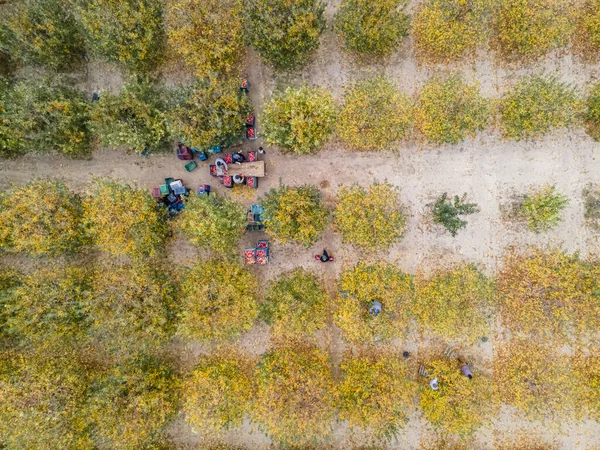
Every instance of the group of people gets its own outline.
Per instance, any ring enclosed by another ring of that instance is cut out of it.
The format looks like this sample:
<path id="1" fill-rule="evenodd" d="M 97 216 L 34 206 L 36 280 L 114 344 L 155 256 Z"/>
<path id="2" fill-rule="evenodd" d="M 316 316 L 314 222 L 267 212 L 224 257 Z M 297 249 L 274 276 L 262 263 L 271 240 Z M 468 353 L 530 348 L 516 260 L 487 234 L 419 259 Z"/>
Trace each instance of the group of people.
<path id="1" fill-rule="evenodd" d="M 461 364 L 461 374 L 469 379 L 472 379 L 473 377 L 472 373 L 469 366 L 466 362 L 459 359 L 459 363 Z M 438 379 L 437 377 L 431 380 L 430 381 L 430 387 L 434 390 L 438 390 L 439 388 L 439 384 Z"/>

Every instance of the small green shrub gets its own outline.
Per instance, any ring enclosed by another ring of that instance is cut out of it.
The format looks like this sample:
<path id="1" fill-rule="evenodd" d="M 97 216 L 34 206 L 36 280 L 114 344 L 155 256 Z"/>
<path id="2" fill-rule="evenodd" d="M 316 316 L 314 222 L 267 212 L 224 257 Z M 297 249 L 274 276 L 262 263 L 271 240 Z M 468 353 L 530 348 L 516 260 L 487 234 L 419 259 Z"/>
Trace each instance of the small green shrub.
<path id="1" fill-rule="evenodd" d="M 92 128 L 104 146 L 115 148 L 123 146 L 140 154 L 145 150 L 158 151 L 166 149 L 169 143 L 169 137 L 165 114 L 166 106 L 163 98 L 163 94 L 154 83 L 144 79 L 128 82 L 117 95 L 101 91 L 99 100 L 93 105 L 91 116 Z"/>
<path id="2" fill-rule="evenodd" d="M 187 198 L 185 208 L 178 223 L 179 227 L 192 243 L 200 247 L 207 248 L 223 255 L 230 254 L 237 249 L 237 244 L 243 233 L 247 222 L 246 211 L 240 204 L 228 198 L 203 195 L 199 196 L 193 193 Z"/>
<path id="3" fill-rule="evenodd" d="M 388 184 L 374 184 L 367 190 L 359 186 L 347 187 L 342 187 L 338 193 L 338 200 L 335 212 L 335 224 L 345 242 L 370 251 L 387 249 L 401 239 L 406 223 L 406 218 L 402 212 L 402 206 L 398 197 L 398 191 L 392 186 Z"/>
<path id="4" fill-rule="evenodd" d="M 488 124 L 490 117 L 489 102 L 480 95 L 478 86 L 465 83 L 459 75 L 454 74 L 444 78 L 435 76 L 424 85 L 419 96 L 416 117 L 417 127 L 426 140 L 435 144 L 456 144 L 469 137 L 474 137 L 477 131 L 482 131 Z"/>
<path id="5" fill-rule="evenodd" d="M 600 141 L 600 83 L 596 83 L 590 87 L 590 91 L 585 104 L 585 111 L 584 116 L 586 131 L 595 141 Z"/>
<path id="6" fill-rule="evenodd" d="M 256 298 L 257 284 L 256 277 L 245 267 L 239 264 L 214 260 L 203 262 L 193 267 L 183 280 L 182 293 L 182 314 L 180 326 L 180 334 L 190 339 L 207 341 L 231 339 L 250 329 L 258 315 L 258 306 Z"/>
<path id="7" fill-rule="evenodd" d="M 575 89 L 555 77 L 542 75 L 523 78 L 510 92 L 505 95 L 500 104 L 501 128 L 502 133 L 505 138 L 517 140 L 531 138 L 536 138 L 548 133 L 554 128 L 566 128 L 574 123 L 579 107 L 579 103 Z"/>
<path id="8" fill-rule="evenodd" d="M 430 63 L 445 63 L 468 56 L 473 56 L 477 48 L 486 39 L 489 12 L 492 0 L 474 0 L 470 1 L 458 0 L 427 0 L 418 6 L 412 25 L 415 42 L 415 49 L 419 58 Z"/>
<path id="9" fill-rule="evenodd" d="M 493 43 L 499 56 L 510 61 L 526 62 L 538 59 L 546 55 L 549 51 L 567 45 L 573 30 L 572 12 L 574 7 L 571 2 L 563 0 L 499 0 L 493 16 Z"/>
<path id="10" fill-rule="evenodd" d="M 234 352 L 221 350 L 208 356 L 201 358 L 191 374 L 184 382 L 183 391 L 183 409 L 187 423 L 192 426 L 195 432 L 201 432 L 207 434 L 224 430 L 241 425 L 245 414 L 251 412 L 251 406 L 254 395 L 253 368 L 252 361 Z"/>
<path id="11" fill-rule="evenodd" d="M 260 317 L 270 325 L 274 334 L 278 336 L 310 336 L 326 324 L 327 316 L 328 296 L 319 280 L 314 274 L 303 269 L 299 268 L 291 272 L 282 275 L 269 284 L 265 300 L 261 307 Z"/>
<path id="12" fill-rule="evenodd" d="M 522 204 L 520 208 L 520 215 L 527 221 L 529 229 L 537 233 L 549 230 L 557 225 L 561 220 L 561 213 L 568 204 L 568 198 L 563 194 L 557 192 L 554 186 L 545 186 L 541 188 L 532 190 L 532 192 L 524 196 Z"/>
<path id="13" fill-rule="evenodd" d="M 345 340 L 359 345 L 372 344 L 379 341 L 387 341 L 401 336 L 407 331 L 410 320 L 408 312 L 412 295 L 412 280 L 410 276 L 401 272 L 397 266 L 385 263 L 379 263 L 372 265 L 362 262 L 354 267 L 344 270 L 339 281 L 338 294 L 334 316 L 334 322 L 340 329 Z M 369 310 L 374 300 L 382 304 L 382 311 L 375 315 L 371 315 Z"/>
<path id="14" fill-rule="evenodd" d="M 466 192 L 462 197 L 454 196 L 453 200 L 449 199 L 447 193 L 443 193 L 436 201 L 433 205 L 432 211 L 434 222 L 441 224 L 455 237 L 460 229 L 465 228 L 468 223 L 464 220 L 459 217 L 461 216 L 473 214 L 479 212 L 478 204 L 472 203 L 466 203 Z"/>
<path id="15" fill-rule="evenodd" d="M 382 77 L 378 77 L 357 82 L 348 88 L 345 94 L 345 102 L 341 110 L 338 120 L 338 134 L 341 140 L 350 146 L 358 150 L 383 150 L 392 146 L 395 142 L 408 137 L 413 123 L 413 107 L 409 98 L 398 90 L 393 84 Z"/>
<path id="16" fill-rule="evenodd" d="M 363 54 L 379 56 L 383 56 L 394 52 L 403 39 L 408 33 L 410 18 L 404 11 L 407 4 L 407 0 L 344 0 L 341 5 L 335 17 L 335 27 L 344 39 L 346 49 Z"/>
<path id="17" fill-rule="evenodd" d="M 163 23 L 163 8 L 161 0 L 80 0 L 80 5 L 78 9 L 81 19 L 81 23 L 85 32 L 88 46 L 95 52 L 108 60 L 117 62 L 136 72 L 146 73 L 154 69 L 162 61 L 166 38 Z"/>
<path id="18" fill-rule="evenodd" d="M 328 213 L 321 201 L 317 187 L 309 185 L 294 187 L 282 186 L 278 189 L 271 189 L 265 196 L 261 202 L 264 211 L 263 215 L 267 233 L 282 243 L 296 242 L 308 247 L 315 242 L 327 226 L 328 220 Z"/>
<path id="19" fill-rule="evenodd" d="M 263 118 L 264 136 L 268 143 L 279 147 L 285 151 L 300 154 L 311 154 L 327 142 L 333 133 L 337 114 L 337 109 L 332 94 L 323 89 L 305 86 L 300 88 L 293 88 L 289 87 L 284 91 L 274 96 L 265 106 Z"/>
<path id="20" fill-rule="evenodd" d="M 246 121 L 251 110 L 251 106 L 247 97 L 240 92 L 238 80 L 231 78 L 212 77 L 199 80 L 193 87 L 183 88 L 174 93 L 174 100 L 169 116 L 172 133 L 188 145 L 203 150 L 207 149 L 215 145 L 220 145 L 226 147 L 240 140 L 243 135 Z"/>
<path id="21" fill-rule="evenodd" d="M 12 190 L 4 194 L 0 194 L 0 247 L 9 250 L 27 252 L 35 255 L 48 254 L 53 255 L 68 252 L 76 252 L 84 243 L 84 231 L 82 225 L 83 208 L 81 198 L 69 190 L 63 182 L 47 180 L 36 180 L 21 188 Z"/>
<path id="22" fill-rule="evenodd" d="M 597 230 L 600 230 L 600 187 L 590 184 L 585 187 L 583 191 L 584 207 L 585 209 L 584 216 L 588 225 Z"/>
<path id="23" fill-rule="evenodd" d="M 169 32 L 169 42 L 174 50 L 181 55 L 187 64 L 193 68 L 198 77 L 205 77 L 213 73 L 229 73 L 236 67 L 244 51 L 243 32 L 243 0 L 174 0 L 168 2 Z"/>
<path id="24" fill-rule="evenodd" d="M 600 54 L 600 0 L 585 0 L 580 6 L 576 15 L 576 28 L 574 40 L 574 48 L 576 52 L 586 60 L 590 62 L 595 62 L 598 58 L 598 54 Z"/>
<path id="25" fill-rule="evenodd" d="M 301 64 L 319 45 L 319 38 L 325 27 L 325 4 L 318 0 L 246 0 L 244 6 L 245 23 L 247 40 L 258 52 L 262 57 L 277 69 L 291 69 Z"/>
<path id="26" fill-rule="evenodd" d="M 71 157 L 88 157 L 91 152 L 91 137 L 89 127 L 90 114 L 88 104 L 81 93 L 68 86 L 68 80 L 54 77 L 20 82 L 13 86 L 4 85 L 0 86 L 0 156 L 13 157 L 29 151 L 40 152 L 56 151 Z"/>
<path id="27" fill-rule="evenodd" d="M 9 11 L 6 17 L 0 24 L 4 29 L 0 34 L 0 47 L 4 48 L 12 57 L 27 64 L 41 65 L 61 71 L 69 71 L 82 65 L 85 57 L 85 46 L 84 39 L 79 26 L 68 1 L 64 0 L 25 0 L 14 3 L 14 9 Z"/>

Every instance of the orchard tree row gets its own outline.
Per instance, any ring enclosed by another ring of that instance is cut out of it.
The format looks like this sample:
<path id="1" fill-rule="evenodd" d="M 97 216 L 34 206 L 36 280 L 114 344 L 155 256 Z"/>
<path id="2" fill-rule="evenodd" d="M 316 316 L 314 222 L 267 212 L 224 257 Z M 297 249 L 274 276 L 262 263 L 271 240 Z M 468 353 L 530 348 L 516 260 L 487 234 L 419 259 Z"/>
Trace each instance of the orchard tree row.
<path id="1" fill-rule="evenodd" d="M 401 430 L 416 404 L 426 420 L 441 432 L 467 436 L 496 417 L 500 404 L 510 404 L 530 419 L 575 420 L 585 417 L 598 421 L 600 370 L 595 341 L 600 314 L 598 301 L 600 262 L 562 253 L 535 251 L 525 255 L 510 254 L 494 281 L 469 264 L 410 277 L 389 263 L 360 263 L 343 271 L 333 300 L 315 274 L 300 268 L 278 276 L 259 294 L 258 281 L 245 265 L 219 260 L 206 260 L 189 269 L 165 267 L 154 258 L 120 266 L 111 263 L 71 266 L 56 264 L 23 274 L 4 268 L 0 273 L 0 442 L 10 450 L 26 444 L 33 448 L 143 448 L 162 443 L 164 428 L 180 409 L 191 428 L 205 435 L 240 425 L 246 415 L 277 442 L 287 445 L 315 445 L 330 437 L 336 412 L 353 427 L 369 428 L 376 437 L 389 438 Z M 232 349 L 230 341 L 253 327 L 259 318 L 270 324 L 273 345 L 255 360 Z M 328 355 L 315 345 L 315 333 L 326 328 L 329 313 L 350 347 L 342 357 L 339 375 L 334 376 Z M 385 343 L 405 336 L 410 326 L 417 326 L 424 339 L 450 343 L 459 353 L 449 356 L 439 344 L 405 356 Z M 192 369 L 186 369 L 165 352 L 176 342 L 212 343 L 215 351 L 200 358 Z M 492 361 L 484 359 L 472 345 L 493 334 L 494 311 L 500 316 Z M 456 355 L 469 362 L 474 378 L 463 377 Z M 368 312 L 374 300 L 381 303 L 383 310 L 375 316 Z M 429 381 L 438 377 L 440 388 L 432 391 Z M 570 345 L 571 353 L 557 352 L 557 346 Z M 425 376 L 417 375 L 420 364 L 425 368 Z"/>
<path id="2" fill-rule="evenodd" d="M 194 245 L 211 251 L 218 256 L 229 257 L 236 254 L 239 241 L 245 231 L 247 222 L 246 208 L 228 197 L 188 195 L 185 199 L 186 207 L 179 216 L 170 221 L 166 210 L 144 190 L 107 179 L 95 179 L 82 194 L 72 192 L 64 182 L 53 180 L 36 180 L 22 187 L 16 187 L 0 193 L 0 251 L 11 253 L 25 252 L 34 255 L 74 254 L 82 250 L 96 249 L 117 257 L 152 257 L 164 253 L 166 240 L 175 232 L 186 236 Z M 371 254 L 387 250 L 401 240 L 406 226 L 407 209 L 400 200 L 398 188 L 386 183 L 376 183 L 367 188 L 356 185 L 340 187 L 334 208 L 325 207 L 315 186 L 307 185 L 292 187 L 283 185 L 266 193 L 260 201 L 264 213 L 266 232 L 278 242 L 297 244 L 309 247 L 316 243 L 332 220 L 335 231 L 339 233 L 344 243 Z M 499 207 L 506 220 L 521 222 L 534 232 L 546 232 L 563 220 L 561 215 L 569 200 L 551 185 L 531 189 L 520 198 Z M 479 212 L 477 204 L 465 202 L 466 196 L 450 198 L 445 192 L 435 201 L 425 206 L 431 221 L 454 236 L 467 225 L 465 216 Z M 600 228 L 599 188 L 591 185 L 583 191 L 586 224 L 595 229 Z"/>
<path id="3" fill-rule="evenodd" d="M 197 80 L 192 86 L 175 88 L 168 90 L 147 78 L 133 78 L 116 94 L 101 91 L 99 100 L 90 102 L 86 95 L 74 88 L 67 77 L 54 76 L 23 80 L 15 83 L 0 82 L 0 156 L 13 157 L 26 152 L 42 152 L 56 151 L 71 157 L 90 157 L 95 139 L 104 147 L 116 148 L 121 147 L 140 153 L 145 150 L 150 152 L 171 149 L 174 140 L 181 139 L 188 145 L 201 149 L 206 149 L 214 145 L 228 146 L 241 139 L 244 131 L 244 123 L 252 109 L 247 97 L 240 92 L 237 79 L 224 79 L 206 78 Z"/>
<path id="4" fill-rule="evenodd" d="M 201 77 L 214 73 L 226 73 L 238 70 L 247 45 L 253 46 L 262 58 L 277 69 L 291 69 L 302 65 L 319 45 L 320 37 L 326 27 L 325 10 L 327 2 L 318 0 L 9 0 L 4 2 L 0 33 L 0 50 L 7 67 L 11 62 L 40 65 L 62 71 L 69 71 L 84 65 L 87 55 L 94 55 L 120 64 L 131 72 L 144 73 L 154 71 L 174 54 L 178 54 Z M 587 59 L 596 60 L 600 50 L 600 4 L 595 0 L 476 0 L 468 2 L 461 0 L 425 0 L 417 6 L 411 17 L 407 12 L 407 0 L 343 0 L 335 15 L 333 26 L 347 51 L 363 56 L 382 57 L 399 49 L 405 36 L 412 32 L 416 53 L 420 61 L 428 63 L 447 63 L 474 55 L 479 48 L 491 47 L 498 59 L 510 62 L 532 62 L 571 43 L 574 52 Z"/>
<path id="5" fill-rule="evenodd" d="M 436 145 L 457 144 L 494 124 L 504 139 L 516 140 L 540 138 L 557 130 L 581 125 L 594 140 L 600 139 L 600 84 L 591 85 L 585 98 L 576 89 L 553 76 L 540 75 L 523 78 L 500 99 L 486 99 L 480 95 L 478 85 L 466 81 L 456 74 L 431 78 L 413 98 L 399 91 L 391 81 L 378 77 L 355 82 L 346 89 L 342 105 L 338 106 L 330 92 L 318 87 L 305 86 L 277 91 L 266 104 L 262 124 L 266 141 L 286 152 L 308 155 L 321 149 L 336 133 L 342 144 L 359 151 L 374 151 L 397 148 L 400 142 L 415 141 Z M 167 150 L 177 138 L 201 151 L 215 145 L 228 146 L 241 140 L 245 121 L 252 108 L 247 97 L 240 93 L 236 79 L 208 77 L 197 80 L 192 86 L 168 89 L 146 78 L 131 79 L 118 94 L 102 92 L 98 101 L 91 102 L 70 85 L 67 78 L 53 77 L 0 83 L 0 155 L 10 157 L 29 151 L 41 152 L 53 150 L 74 157 L 90 156 L 94 137 L 103 147 L 123 147 L 136 152 Z"/>

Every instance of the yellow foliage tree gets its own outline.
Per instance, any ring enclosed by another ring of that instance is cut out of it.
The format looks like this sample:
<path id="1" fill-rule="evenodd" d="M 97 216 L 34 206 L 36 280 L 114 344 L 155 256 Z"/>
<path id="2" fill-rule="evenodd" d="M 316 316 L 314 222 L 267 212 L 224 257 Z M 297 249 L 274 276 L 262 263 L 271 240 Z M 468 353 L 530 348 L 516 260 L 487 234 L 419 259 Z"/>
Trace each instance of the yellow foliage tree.
<path id="1" fill-rule="evenodd" d="M 177 411 L 180 383 L 172 368 L 167 364 L 157 359 L 143 355 L 134 358 L 96 373 L 90 387 L 90 393 L 85 406 L 81 413 L 89 424 L 96 448 L 109 448 L 117 450 L 123 450 L 147 448 L 160 448 L 159 445 L 165 441 L 162 433 L 164 428 Z"/>
<path id="2" fill-rule="evenodd" d="M 89 233 L 93 243 L 96 247 L 115 256 L 154 256 L 162 250 L 169 231 L 169 227 L 165 210 L 158 207 L 155 201 L 146 191 L 110 180 L 97 179 L 93 182 L 91 195 L 84 201 L 85 218 Z"/>
<path id="3" fill-rule="evenodd" d="M 37 255 L 46 254 L 55 254 L 67 252 L 75 252 L 84 244 L 84 236 L 82 222 L 83 207 L 80 197 L 69 190 L 62 181 L 38 180 L 31 182 L 22 188 L 15 188 L 0 195 L 0 246 L 8 250 L 22 251 Z"/>
<path id="4" fill-rule="evenodd" d="M 318 278 L 312 273 L 302 268 L 298 268 L 281 276 L 269 284 L 265 300 L 260 311 L 261 318 L 271 325 L 272 333 L 277 336 L 310 336 L 326 324 L 329 297 Z"/>
<path id="5" fill-rule="evenodd" d="M 187 423 L 191 425 L 195 431 L 209 434 L 241 425 L 245 414 L 249 413 L 254 395 L 253 371 L 254 367 L 252 361 L 234 352 L 227 350 L 220 350 L 210 356 L 201 358 L 194 370 L 186 380 L 183 387 L 183 409 Z"/>
<path id="6" fill-rule="evenodd" d="M 328 220 L 328 213 L 321 200 L 318 191 L 315 186 L 306 185 L 297 187 L 282 186 L 278 189 L 271 189 L 264 197 L 260 204 L 264 210 L 263 217 L 265 218 L 266 232 L 282 243 L 296 242 L 308 247 L 315 242 L 327 226 Z"/>
<path id="7" fill-rule="evenodd" d="M 90 306 L 91 336 L 95 342 L 102 345 L 111 355 L 121 357 L 140 352 L 154 350 L 164 343 L 174 330 L 177 308 L 175 287 L 166 274 L 162 273 L 147 261 L 130 266 L 103 265 L 96 268 L 93 284 L 94 290 L 94 299 Z"/>
<path id="8" fill-rule="evenodd" d="M 90 369 L 73 348 L 44 345 L 37 349 L 18 352 L 0 352 L 0 441 L 6 449 L 28 448 L 33 449 L 87 449 L 95 447 L 86 426 L 85 417 L 81 412 L 90 383 Z"/>
<path id="9" fill-rule="evenodd" d="M 591 62 L 597 61 L 600 50 L 600 0 L 586 0 L 580 5 L 576 15 L 576 29 L 574 39 L 574 46 L 577 53 L 585 59 Z"/>
<path id="10" fill-rule="evenodd" d="M 490 379 L 482 372 L 476 371 L 471 379 L 461 374 L 461 364 L 455 359 L 438 356 L 427 359 L 424 365 L 426 372 L 426 378 L 421 380 L 420 399 L 420 406 L 425 417 L 434 427 L 443 432 L 465 436 L 471 434 L 489 420 L 495 409 L 496 403 Z M 430 385 L 430 381 L 436 378 L 438 382 L 438 390 L 433 390 Z"/>
<path id="11" fill-rule="evenodd" d="M 412 281 L 410 276 L 404 274 L 394 265 L 382 263 L 372 265 L 362 262 L 354 267 L 347 269 L 342 273 L 339 285 L 339 291 L 334 318 L 334 322 L 341 330 L 343 337 L 348 341 L 359 344 L 373 343 L 380 340 L 384 341 L 400 336 L 405 332 L 408 325 L 408 309 L 412 296 Z M 369 310 L 374 300 L 382 304 L 382 311 L 375 315 L 370 314 Z"/>
<path id="12" fill-rule="evenodd" d="M 566 45 L 573 30 L 572 13 L 574 9 L 573 1 L 568 0 L 501 0 L 497 2 L 493 17 L 493 43 L 498 53 L 501 57 L 510 61 L 526 62 L 538 59 L 546 55 L 549 51 Z"/>
<path id="13" fill-rule="evenodd" d="M 345 242 L 370 251 L 387 249 L 401 239 L 406 223 L 406 218 L 402 211 L 402 206 L 398 197 L 398 191 L 391 185 L 386 183 L 382 184 L 375 183 L 368 190 L 359 186 L 343 187 L 338 192 L 337 206 L 335 212 L 335 224 Z"/>
<path id="14" fill-rule="evenodd" d="M 510 254 L 506 259 L 498 277 L 499 311 L 503 323 L 512 333 L 543 336 L 547 338 L 555 338 L 567 341 L 585 336 L 600 327 L 600 305 L 597 300 L 598 284 L 598 263 L 582 261 L 578 255 L 571 255 L 558 251 L 545 252 L 540 250 L 534 250 L 530 255 Z"/>
<path id="15" fill-rule="evenodd" d="M 180 54 L 188 65 L 192 67 L 198 77 L 205 77 L 213 73 L 227 73 L 233 71 L 244 51 L 243 32 L 243 0 L 175 0 L 168 3 L 169 33 L 169 42 L 175 51 Z"/>
<path id="16" fill-rule="evenodd" d="M 258 304 L 256 298 L 257 280 L 245 267 L 237 263 L 214 260 L 201 263 L 192 268 L 183 281 L 182 292 L 182 320 L 180 326 L 180 332 L 188 338 L 203 340 L 220 340 L 232 338 L 250 329 L 258 315 Z"/>
<path id="17" fill-rule="evenodd" d="M 349 87 L 345 93 L 345 102 L 338 118 L 338 135 L 343 142 L 358 150 L 383 150 L 392 146 L 396 142 L 409 136 L 413 121 L 413 107 L 408 97 L 402 93 L 390 82 L 383 77 L 361 80 Z"/>
<path id="18" fill-rule="evenodd" d="M 304 447 L 321 443 L 332 434 L 331 424 L 335 414 L 335 389 L 327 356 L 315 347 L 294 346 L 277 348 L 262 356 L 255 371 L 257 390 L 256 400 L 252 413 L 253 420 L 273 439 L 284 446 Z"/>
<path id="19" fill-rule="evenodd" d="M 574 357 L 573 369 L 576 380 L 576 398 L 575 403 L 582 413 L 584 417 L 588 417 L 594 420 L 600 420 L 600 360 L 598 348 L 592 348 L 590 354 L 584 354 L 581 352 Z"/>
<path id="20" fill-rule="evenodd" d="M 414 281 L 415 289 L 415 299 L 412 310 L 424 334 L 432 333 L 444 339 L 459 342 L 465 344 L 472 344 L 479 338 L 489 333 L 488 318 L 490 314 L 494 292 L 493 284 L 474 265 L 462 265 L 449 270 L 438 270 L 426 277 L 423 273 L 418 273 Z"/>
<path id="21" fill-rule="evenodd" d="M 427 63 L 447 63 L 468 56 L 473 56 L 478 46 L 485 41 L 489 12 L 494 0 L 475 0 L 471 1 L 459 0 L 427 0 L 419 5 L 412 23 L 416 52 L 418 57 Z"/>
<path id="22" fill-rule="evenodd" d="M 413 407 L 417 396 L 416 385 L 409 375 L 409 367 L 397 354 L 367 351 L 354 356 L 348 354 L 340 366 L 343 372 L 343 378 L 338 388 L 339 396 L 340 419 L 349 421 L 350 426 L 355 426 L 372 429 L 375 435 L 391 439 L 406 422 L 408 413 Z"/>
<path id="23" fill-rule="evenodd" d="M 185 202 L 186 206 L 182 213 L 178 225 L 185 235 L 187 235 L 192 243 L 200 247 L 208 248 L 222 255 L 230 254 L 237 249 L 237 244 L 245 230 L 247 221 L 246 210 L 238 203 L 228 198 L 203 195 L 199 196 L 191 193 Z"/>
<path id="24" fill-rule="evenodd" d="M 494 385 L 497 390 L 502 402 L 515 407 L 522 411 L 529 419 L 560 418 L 571 412 L 575 399 L 573 389 L 574 384 L 568 356 L 558 355 L 555 348 L 538 344 L 530 338 L 511 339 L 511 342 L 496 349 L 494 360 Z"/>

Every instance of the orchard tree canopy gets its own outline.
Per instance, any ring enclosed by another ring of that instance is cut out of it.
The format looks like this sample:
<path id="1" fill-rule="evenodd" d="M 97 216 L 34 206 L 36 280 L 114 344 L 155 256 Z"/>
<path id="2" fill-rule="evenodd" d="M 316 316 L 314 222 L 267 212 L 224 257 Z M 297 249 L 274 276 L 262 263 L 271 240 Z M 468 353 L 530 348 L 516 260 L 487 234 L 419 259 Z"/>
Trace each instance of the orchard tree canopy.
<path id="1" fill-rule="evenodd" d="M 169 41 L 171 45 L 184 59 L 187 64 L 193 68 L 198 77 L 205 77 L 214 73 L 229 73 L 236 67 L 244 51 L 243 30 L 243 0 L 175 0 L 168 2 L 169 32 Z"/>
<path id="2" fill-rule="evenodd" d="M 118 62 L 134 71 L 145 73 L 153 70 L 162 59 L 166 39 L 163 23 L 163 3 L 159 0 L 79 0 L 80 4 L 78 11 L 81 17 L 81 22 L 86 33 L 88 45 L 97 53 L 109 60 Z"/>
<path id="3" fill-rule="evenodd" d="M 245 9 L 246 37 L 250 44 L 254 46 L 261 56 L 277 69 L 292 69 L 304 62 L 308 55 L 319 46 L 319 38 L 325 27 L 325 4 L 318 0 L 246 0 L 244 5 Z"/>

